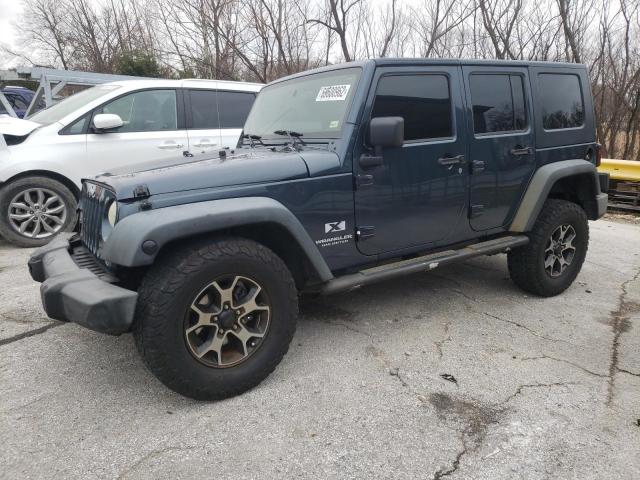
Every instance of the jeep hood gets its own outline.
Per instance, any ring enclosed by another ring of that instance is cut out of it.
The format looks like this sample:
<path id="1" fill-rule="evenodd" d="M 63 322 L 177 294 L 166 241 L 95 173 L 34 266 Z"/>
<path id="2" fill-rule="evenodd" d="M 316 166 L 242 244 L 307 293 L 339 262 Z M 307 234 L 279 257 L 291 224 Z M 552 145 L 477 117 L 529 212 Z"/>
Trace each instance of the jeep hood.
<path id="1" fill-rule="evenodd" d="M 26 136 L 41 125 L 38 123 L 5 115 L 0 115 L 0 134 L 18 137 Z"/>
<path id="2" fill-rule="evenodd" d="M 143 184 L 148 190 L 150 195 L 155 195 L 183 191 L 283 181 L 303 178 L 340 167 L 338 155 L 329 151 L 310 150 L 303 152 L 293 152 L 272 151 L 264 148 L 238 149 L 235 154 L 189 162 L 182 158 L 170 161 L 152 162 L 142 166 L 138 165 L 136 172 L 126 172 L 126 169 L 120 169 L 99 175 L 96 180 L 113 188 L 119 201 L 134 198 L 134 189 Z"/>

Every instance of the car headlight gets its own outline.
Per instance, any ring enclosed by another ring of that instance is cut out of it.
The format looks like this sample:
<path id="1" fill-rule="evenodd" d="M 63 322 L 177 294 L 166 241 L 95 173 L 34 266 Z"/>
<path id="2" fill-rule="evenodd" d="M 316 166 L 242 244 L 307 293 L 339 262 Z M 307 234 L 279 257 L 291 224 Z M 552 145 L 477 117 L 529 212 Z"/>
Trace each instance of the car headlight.
<path id="1" fill-rule="evenodd" d="M 117 220 L 118 206 L 117 201 L 113 201 L 109 207 L 107 215 L 107 219 L 109 224 L 113 227 L 115 226 Z"/>

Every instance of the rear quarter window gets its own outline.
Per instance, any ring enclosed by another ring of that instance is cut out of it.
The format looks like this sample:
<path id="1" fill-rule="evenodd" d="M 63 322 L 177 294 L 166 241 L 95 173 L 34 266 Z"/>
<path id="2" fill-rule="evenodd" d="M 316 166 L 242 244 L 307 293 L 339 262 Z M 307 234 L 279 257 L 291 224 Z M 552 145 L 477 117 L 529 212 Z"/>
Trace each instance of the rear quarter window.
<path id="1" fill-rule="evenodd" d="M 220 123 L 222 129 L 239 129 L 243 127 L 254 102 L 256 97 L 254 93 L 226 91 L 220 90 L 218 93 L 218 104 Z"/>
<path id="2" fill-rule="evenodd" d="M 583 96 L 580 83 L 580 78 L 576 75 L 570 74 L 540 73 L 538 79 L 542 112 L 542 121 L 544 130 L 555 130 L 581 127 L 584 123 L 585 117 L 585 110 Z"/>

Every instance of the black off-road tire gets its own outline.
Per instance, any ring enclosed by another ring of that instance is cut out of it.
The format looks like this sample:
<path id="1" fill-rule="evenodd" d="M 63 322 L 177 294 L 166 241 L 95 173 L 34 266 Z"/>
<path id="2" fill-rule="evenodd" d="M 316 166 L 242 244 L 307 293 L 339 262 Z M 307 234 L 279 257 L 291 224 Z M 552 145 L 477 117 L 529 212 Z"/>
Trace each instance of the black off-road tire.
<path id="1" fill-rule="evenodd" d="M 136 345 L 144 361 L 153 374 L 169 388 L 185 396 L 200 400 L 217 400 L 241 394 L 257 385 L 273 371 L 286 353 L 295 332 L 298 312 L 298 297 L 294 281 L 285 263 L 267 247 L 249 240 L 238 238 L 227 238 L 214 241 L 196 241 L 162 256 L 146 274 L 138 291 L 139 296 L 133 330 Z M 254 278 L 267 292 L 272 310 L 268 329 L 258 348 L 240 364 L 225 368 L 216 368 L 199 362 L 190 351 L 185 338 L 184 320 L 194 298 L 208 284 L 222 275 L 239 275 Z"/>
<path id="2" fill-rule="evenodd" d="M 73 230 L 77 222 L 77 200 L 73 193 L 63 183 L 47 177 L 33 176 L 18 179 L 2 186 L 0 190 L 0 236 L 16 246 L 23 247 L 38 247 L 46 244 L 50 241 L 59 233 Z M 40 189 L 44 191 L 55 193 L 65 205 L 66 213 L 64 221 L 55 234 L 42 238 L 30 238 L 20 233 L 10 222 L 9 216 L 11 201 L 20 193 L 32 189 Z"/>
<path id="3" fill-rule="evenodd" d="M 532 230 L 528 235 L 531 242 L 525 246 L 514 249 L 508 253 L 508 266 L 510 275 L 515 284 L 525 291 L 534 294 L 545 297 L 558 295 L 569 287 L 578 275 L 586 256 L 589 237 L 588 221 L 584 210 L 578 205 L 572 202 L 558 199 L 547 199 Z M 576 248 L 573 260 L 559 276 L 554 278 L 545 270 L 545 250 L 552 233 L 561 225 L 570 225 L 575 231 L 576 236 L 573 243 Z"/>

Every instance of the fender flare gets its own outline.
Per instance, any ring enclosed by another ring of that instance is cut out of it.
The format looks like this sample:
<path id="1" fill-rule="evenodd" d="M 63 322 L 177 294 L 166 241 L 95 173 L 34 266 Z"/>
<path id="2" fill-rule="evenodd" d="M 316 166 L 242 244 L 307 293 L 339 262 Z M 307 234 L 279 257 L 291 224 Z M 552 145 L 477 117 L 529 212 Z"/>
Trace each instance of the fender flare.
<path id="1" fill-rule="evenodd" d="M 595 165 L 583 159 L 575 159 L 555 162 L 542 166 L 537 170 L 529 184 L 511 224 L 509 230 L 513 232 L 526 232 L 531 230 L 552 188 L 557 181 L 563 178 L 583 174 L 591 174 L 593 183 L 593 190 L 596 196 L 595 200 L 602 204 L 600 197 L 605 197 L 605 208 L 606 206 L 606 194 L 601 194 L 598 176 Z"/>
<path id="2" fill-rule="evenodd" d="M 239 197 L 241 198 L 223 199 L 161 208 L 132 214 L 118 222 L 104 243 L 101 255 L 104 260 L 120 266 L 130 267 L 143 266 L 152 264 L 161 248 L 172 241 L 233 227 L 267 223 L 276 224 L 286 229 L 298 243 L 321 280 L 326 281 L 332 279 L 333 275 L 317 247 L 300 222 L 282 203 L 267 197 Z M 142 244 L 149 240 L 154 241 L 157 245 L 152 254 L 146 253 L 142 250 Z"/>

